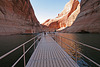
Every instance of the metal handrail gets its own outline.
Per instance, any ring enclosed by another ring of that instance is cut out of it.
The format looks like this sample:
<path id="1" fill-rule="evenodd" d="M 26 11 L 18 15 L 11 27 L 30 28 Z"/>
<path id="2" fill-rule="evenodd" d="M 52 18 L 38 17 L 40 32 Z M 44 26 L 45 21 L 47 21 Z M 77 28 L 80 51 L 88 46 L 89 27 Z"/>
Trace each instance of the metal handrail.
<path id="1" fill-rule="evenodd" d="M 61 42 L 62 43 L 66 45 L 70 48 L 76 52 L 76 56 L 74 57 L 76 57 L 75 61 L 77 62 L 77 53 L 79 53 L 79 54 L 87 59 L 96 65 L 100 67 L 100 64 L 97 63 L 88 57 L 81 53 L 82 52 L 77 51 L 77 49 L 75 49 L 69 45 L 64 42 L 63 43 L 62 40 L 60 40 L 58 41 L 62 41 Z M 80 44 L 87 47 L 91 48 L 95 50 L 100 51 L 100 49 L 95 47 L 91 46 L 88 45 L 74 40 L 61 36 L 57 34 L 54 35 L 57 35 L 53 37 L 60 36 L 62 38 L 69 40 L 78 44 Z M 57 41 L 58 39 L 56 37 Z M 76 44 L 75 47 L 77 47 Z"/>
<path id="2" fill-rule="evenodd" d="M 99 51 L 100 51 L 100 49 L 89 45 L 76 41 L 65 37 L 61 36 L 62 37 L 69 40 L 82 45 L 93 49 Z M 60 36 L 59 34 L 58 36 Z"/>
<path id="3" fill-rule="evenodd" d="M 25 54 L 21 54 L 23 55 L 11 66 L 14 67 L 25 55 L 34 45 L 40 38 L 40 37 L 27 49 L 24 53 Z"/>
<path id="4" fill-rule="evenodd" d="M 65 44 L 63 41 L 62 43 L 68 46 L 70 48 L 78 53 L 87 59 L 92 62 L 98 66 L 100 66 L 100 65 L 89 58 L 83 54 L 81 52 L 77 51 L 73 48 L 67 44 Z M 71 52 L 70 54 L 72 55 Z"/>
<path id="5" fill-rule="evenodd" d="M 23 56 L 24 58 L 24 67 L 26 66 L 25 59 L 25 55 L 31 48 L 41 37 L 41 34 L 38 35 L 34 37 L 22 44 L 8 52 L 0 57 L 0 60 L 4 58 L 10 54 L 18 49 L 23 46 L 23 53 L 22 56 L 11 66 L 13 67 L 20 61 Z M 25 45 L 36 38 L 37 36 L 38 38 L 25 52 Z"/>

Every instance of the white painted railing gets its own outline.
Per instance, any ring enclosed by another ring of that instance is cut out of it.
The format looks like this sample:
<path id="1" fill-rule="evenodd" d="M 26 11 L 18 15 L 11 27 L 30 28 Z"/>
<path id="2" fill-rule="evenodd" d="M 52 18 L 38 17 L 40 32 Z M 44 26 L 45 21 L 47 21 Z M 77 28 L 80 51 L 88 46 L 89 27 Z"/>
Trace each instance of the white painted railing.
<path id="1" fill-rule="evenodd" d="M 100 52 L 100 49 L 86 44 L 73 40 L 59 35 L 60 34 L 52 34 L 51 37 L 52 35 L 54 39 L 58 42 L 58 41 L 62 43 L 60 44 L 65 44 L 66 45 L 70 48 L 75 51 L 75 60 L 77 63 L 77 54 L 79 54 L 85 58 L 90 61 L 96 65 L 100 67 L 100 64 L 99 64 L 93 60 L 83 54 L 77 50 L 77 44 L 79 44 L 87 47 L 95 50 Z M 75 48 L 74 48 L 62 41 L 62 38 L 66 39 L 75 43 L 76 43 L 75 46 Z M 58 38 L 59 37 L 61 38 Z M 72 54 L 71 53 L 71 55 L 72 55 Z"/>
<path id="2" fill-rule="evenodd" d="M 13 52 L 22 47 L 23 47 L 23 54 L 22 54 L 20 58 L 19 56 L 19 58 L 12 66 L 12 67 L 16 67 L 15 66 L 24 56 L 24 67 L 26 66 L 26 62 L 25 55 L 34 45 L 34 50 L 35 48 L 35 43 L 41 38 L 41 34 L 40 34 L 36 36 L 27 41 L 19 46 L 13 49 L 7 53 L 1 56 L 0 59 L 0 60 L 4 58 Z M 25 52 L 25 45 L 31 41 L 34 40 L 34 42 Z M 36 40 L 34 39 L 37 38 Z"/>

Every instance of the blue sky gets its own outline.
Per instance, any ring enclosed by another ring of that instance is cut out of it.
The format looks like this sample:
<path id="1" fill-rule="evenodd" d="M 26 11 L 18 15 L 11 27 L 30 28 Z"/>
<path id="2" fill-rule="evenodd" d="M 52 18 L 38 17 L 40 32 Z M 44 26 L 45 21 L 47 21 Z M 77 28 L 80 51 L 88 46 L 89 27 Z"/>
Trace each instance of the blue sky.
<path id="1" fill-rule="evenodd" d="M 62 12 L 61 11 L 64 9 L 65 4 L 71 0 L 30 0 L 31 3 L 35 12 L 35 14 L 40 23 L 42 23 L 48 19 L 51 19 L 57 17 L 58 14 Z"/>

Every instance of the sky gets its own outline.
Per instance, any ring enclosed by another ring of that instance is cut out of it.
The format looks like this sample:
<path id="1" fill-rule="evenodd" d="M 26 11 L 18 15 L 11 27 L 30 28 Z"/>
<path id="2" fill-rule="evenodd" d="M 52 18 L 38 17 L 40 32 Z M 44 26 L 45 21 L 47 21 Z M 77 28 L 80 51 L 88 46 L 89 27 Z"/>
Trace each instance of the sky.
<path id="1" fill-rule="evenodd" d="M 34 10 L 36 16 L 39 22 L 42 23 L 46 21 L 47 19 L 51 19 L 57 17 L 59 13 L 61 13 L 64 8 L 65 5 L 67 5 L 65 4 L 71 0 L 30 0 L 31 3 Z M 79 0 L 79 1 L 80 1 L 81 0 Z"/>

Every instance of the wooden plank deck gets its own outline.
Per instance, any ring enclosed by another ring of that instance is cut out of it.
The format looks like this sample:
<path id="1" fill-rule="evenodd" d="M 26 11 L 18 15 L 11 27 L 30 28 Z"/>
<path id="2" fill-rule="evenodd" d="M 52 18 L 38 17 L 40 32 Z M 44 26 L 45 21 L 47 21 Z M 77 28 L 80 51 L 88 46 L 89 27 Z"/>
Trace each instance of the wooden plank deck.
<path id="1" fill-rule="evenodd" d="M 75 61 L 71 59 L 71 58 L 58 44 L 48 35 L 44 36 L 43 35 L 39 43 L 38 44 L 37 48 L 36 49 L 32 55 L 29 61 L 26 66 L 27 67 L 79 67 Z"/>

